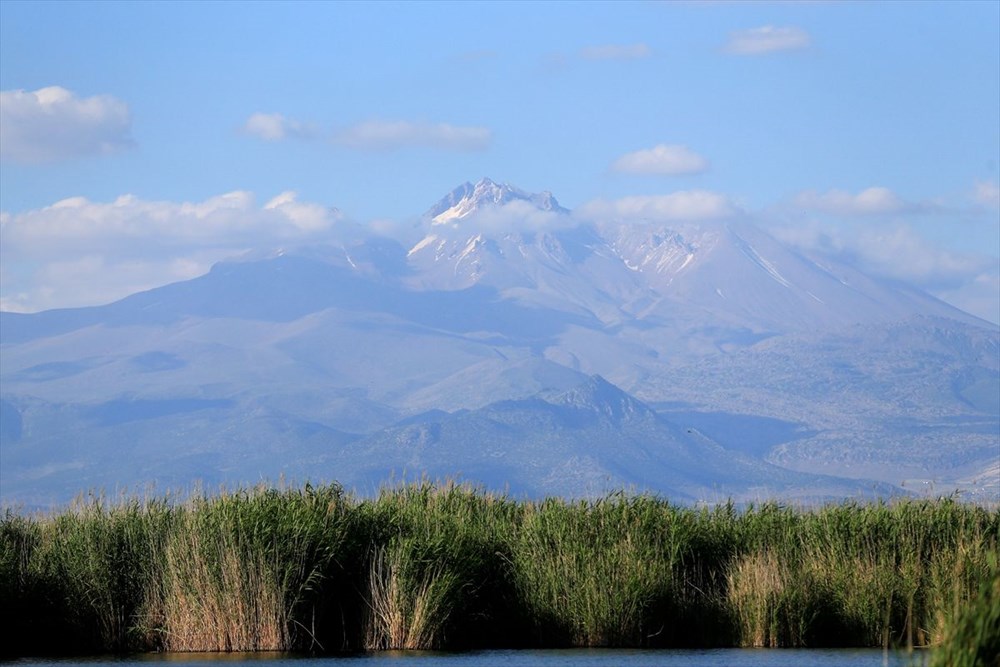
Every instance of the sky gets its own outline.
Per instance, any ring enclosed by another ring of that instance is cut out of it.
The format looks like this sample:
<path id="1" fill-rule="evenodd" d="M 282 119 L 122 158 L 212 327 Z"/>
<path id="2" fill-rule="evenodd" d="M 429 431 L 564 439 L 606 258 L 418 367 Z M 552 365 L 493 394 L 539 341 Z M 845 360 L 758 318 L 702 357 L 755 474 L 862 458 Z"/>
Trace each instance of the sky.
<path id="1" fill-rule="evenodd" d="M 24 312 L 107 303 L 130 293 L 202 274 L 215 262 L 246 250 L 322 241 L 350 224 L 388 235 L 407 228 L 439 198 L 461 183 L 487 177 L 534 192 L 550 190 L 565 208 L 657 222 L 740 217 L 805 250 L 831 255 L 875 274 L 912 283 L 982 318 L 1000 323 L 1000 2 L 442 2 L 219 2 L 3 2 L 0 18 L 0 309 Z"/>

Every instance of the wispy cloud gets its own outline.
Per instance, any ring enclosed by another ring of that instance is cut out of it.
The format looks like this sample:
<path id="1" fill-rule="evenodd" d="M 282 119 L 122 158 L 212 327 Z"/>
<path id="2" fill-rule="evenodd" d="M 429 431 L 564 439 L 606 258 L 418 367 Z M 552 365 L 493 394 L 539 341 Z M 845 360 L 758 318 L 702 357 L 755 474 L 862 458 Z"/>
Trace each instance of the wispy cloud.
<path id="1" fill-rule="evenodd" d="M 595 200 L 585 204 L 574 211 L 574 215 L 586 219 L 661 222 L 718 220 L 732 217 L 740 214 L 740 208 L 726 196 L 714 192 L 702 190 L 689 190 L 663 195 L 629 196 L 613 200 Z"/>
<path id="2" fill-rule="evenodd" d="M 395 121 L 369 120 L 349 127 L 334 134 L 335 143 L 359 150 L 391 150 L 412 147 L 422 147 L 461 152 L 486 150 L 492 141 L 492 132 L 488 128 L 477 126 L 459 126 L 446 123 L 431 123 L 400 120 Z"/>
<path id="3" fill-rule="evenodd" d="M 777 238 L 798 248 L 834 258 L 872 275 L 882 276 L 916 285 L 960 308 L 989 321 L 1000 323 L 1000 261 L 987 255 L 950 250 L 925 238 L 905 222 L 874 225 L 842 225 L 813 220 L 769 229 Z"/>
<path id="4" fill-rule="evenodd" d="M 318 130 L 310 124 L 288 118 L 279 113 L 254 113 L 247 120 L 242 129 L 249 134 L 266 141 L 278 141 L 290 138 L 297 138 L 308 139 L 318 135 Z"/>
<path id="5" fill-rule="evenodd" d="M 0 92 L 0 157 L 13 162 L 28 163 L 41 163 L 116 152 L 132 146 L 130 112 L 127 104 L 107 94 L 83 98 L 62 87 L 52 86 L 33 91 L 13 90 Z"/>
<path id="6" fill-rule="evenodd" d="M 834 189 L 822 194 L 812 190 L 803 192 L 796 196 L 794 203 L 797 207 L 839 215 L 854 216 L 894 214 L 927 210 L 928 206 L 907 203 L 886 187 L 871 187 L 854 194 L 846 191 Z"/>
<path id="7" fill-rule="evenodd" d="M 586 60 L 630 60 L 646 58 L 651 56 L 653 51 L 645 42 L 625 45 L 611 44 L 584 47 L 579 52 L 580 57 Z"/>
<path id="8" fill-rule="evenodd" d="M 804 29 L 792 26 L 778 27 L 769 25 L 732 32 L 724 48 L 726 52 L 736 55 L 748 56 L 759 55 L 783 51 L 791 51 L 804 49 L 811 45 L 811 37 Z"/>
<path id="9" fill-rule="evenodd" d="M 975 273 L 961 285 L 951 288 L 939 289 L 932 291 L 937 297 L 965 311 L 996 324 L 1000 324 L 1000 271 L 987 271 Z"/>
<path id="10" fill-rule="evenodd" d="M 975 185 L 974 199 L 977 203 L 994 208 L 1000 208 L 1000 186 L 994 182 L 979 181 Z"/>
<path id="11" fill-rule="evenodd" d="M 572 53 L 564 52 L 552 52 L 545 55 L 542 60 L 542 66 L 549 71 L 560 71 L 581 61 L 593 62 L 604 61 L 632 61 L 646 59 L 653 55 L 653 49 L 645 43 L 640 42 L 632 44 L 606 44 L 586 46 Z"/>
<path id="12" fill-rule="evenodd" d="M 199 275 L 217 261 L 253 248 L 270 248 L 292 243 L 324 241 L 336 237 L 344 222 L 338 210 L 298 199 L 294 192 L 282 193 L 260 206 L 251 192 L 234 191 L 196 202 L 147 201 L 127 194 L 111 202 L 94 202 L 82 197 L 68 198 L 43 208 L 16 214 L 0 213 L 0 229 L 4 242 L 0 249 L 3 276 L 3 309 L 33 310 L 108 302 L 132 292 Z"/>
<path id="13" fill-rule="evenodd" d="M 31 276 L 30 283 L 14 283 L 7 277 L 4 291 L 0 298 L 0 310 L 15 312 L 34 312 L 45 309 L 105 304 L 132 294 L 173 282 L 194 278 L 206 273 L 219 258 L 215 253 L 202 252 L 181 258 L 118 258 L 101 255 L 90 255 L 69 259 L 60 259 L 40 265 Z"/>
<path id="14" fill-rule="evenodd" d="M 462 237 L 467 237 L 470 229 L 491 233 L 514 232 L 533 232 L 543 230 L 550 231 L 574 226 L 580 223 L 564 211 L 541 210 L 534 204 L 528 201 L 514 200 L 498 206 L 484 206 L 462 219 L 456 224 L 441 224 L 434 227 L 434 234 L 448 234 L 453 232 Z"/>
<path id="15" fill-rule="evenodd" d="M 373 119 L 330 131 L 323 131 L 318 126 L 287 117 L 279 113 L 254 113 L 247 119 L 242 129 L 248 134 L 264 141 L 277 142 L 293 138 L 297 139 L 325 141 L 334 145 L 362 151 L 385 151 L 409 148 L 428 148 L 445 151 L 468 152 L 487 150 L 492 141 L 492 130 L 481 126 L 461 126 L 442 122 L 436 123 L 418 121 Z"/>
<path id="16" fill-rule="evenodd" d="M 623 173 L 675 175 L 701 173 L 708 168 L 708 161 L 700 155 L 683 146 L 661 144 L 651 148 L 628 153 L 618 158 L 611 166 L 612 170 Z"/>

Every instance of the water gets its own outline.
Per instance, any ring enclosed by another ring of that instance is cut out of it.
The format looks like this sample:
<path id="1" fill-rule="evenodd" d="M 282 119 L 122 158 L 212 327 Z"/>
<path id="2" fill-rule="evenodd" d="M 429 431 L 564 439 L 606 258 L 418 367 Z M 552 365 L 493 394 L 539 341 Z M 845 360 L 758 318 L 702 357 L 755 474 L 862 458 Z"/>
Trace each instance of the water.
<path id="1" fill-rule="evenodd" d="M 926 662 L 926 653 L 885 653 L 878 649 L 742 649 L 674 650 L 574 649 L 570 650 L 531 650 L 483 651 L 463 653 L 417 652 L 382 652 L 339 657 L 310 657 L 281 654 L 147 654 L 124 657 L 103 657 L 80 659 L 22 659 L 7 664 L 41 667 L 75 665 L 126 667 L 150 667 L 150 663 L 169 663 L 173 665 L 216 667 L 237 665 L 251 667 L 416 667 L 608 667 L 917 667 Z"/>

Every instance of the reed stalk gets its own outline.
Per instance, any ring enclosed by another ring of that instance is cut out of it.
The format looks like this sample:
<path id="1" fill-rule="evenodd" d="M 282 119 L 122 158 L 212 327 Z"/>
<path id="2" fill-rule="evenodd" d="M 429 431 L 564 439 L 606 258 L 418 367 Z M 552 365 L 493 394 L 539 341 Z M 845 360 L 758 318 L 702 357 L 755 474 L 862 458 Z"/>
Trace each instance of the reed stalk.
<path id="1" fill-rule="evenodd" d="M 535 620 L 535 630 L 541 636 L 549 635 L 558 643 L 579 646 L 636 646 L 646 644 L 645 639 L 656 631 L 648 614 L 654 607 L 661 605 L 671 591 L 673 562 L 668 519 L 664 504 L 645 497 L 629 499 L 619 495 L 593 503 L 572 503 L 551 499 L 539 504 L 525 503 L 513 550 L 514 579 L 522 602 Z"/>
<path id="2" fill-rule="evenodd" d="M 933 647 L 934 655 L 987 655 L 996 650 L 1000 510 L 966 505 L 947 499 L 797 508 L 771 503 L 747 507 L 684 508 L 655 497 L 616 494 L 594 501 L 516 501 L 468 486 L 423 482 L 386 488 L 376 498 L 356 499 L 336 486 L 240 489 L 157 499 L 89 497 L 50 515 L 0 514 L 0 612 L 5 628 L 4 655 L 162 650 L 181 651 L 446 649 L 530 646 L 838 646 Z"/>

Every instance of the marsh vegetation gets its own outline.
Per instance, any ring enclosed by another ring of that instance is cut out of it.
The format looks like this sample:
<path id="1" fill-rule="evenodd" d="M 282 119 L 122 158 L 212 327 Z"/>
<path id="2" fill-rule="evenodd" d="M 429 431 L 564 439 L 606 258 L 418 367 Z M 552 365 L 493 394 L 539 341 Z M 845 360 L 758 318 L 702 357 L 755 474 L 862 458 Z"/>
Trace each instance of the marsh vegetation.
<path id="1" fill-rule="evenodd" d="M 7 653 L 17 655 L 122 651 L 315 651 L 540 647 L 706 647 L 947 646 L 988 656 L 997 651 L 1000 512 L 947 499 L 798 508 L 772 503 L 691 508 L 654 497 L 617 494 L 593 501 L 517 500 L 460 485 L 419 483 L 384 489 L 376 498 L 355 498 L 335 486 L 245 489 L 149 499 L 90 496 L 59 512 L 34 517 L 7 511 L 0 521 L 0 606 Z"/>

